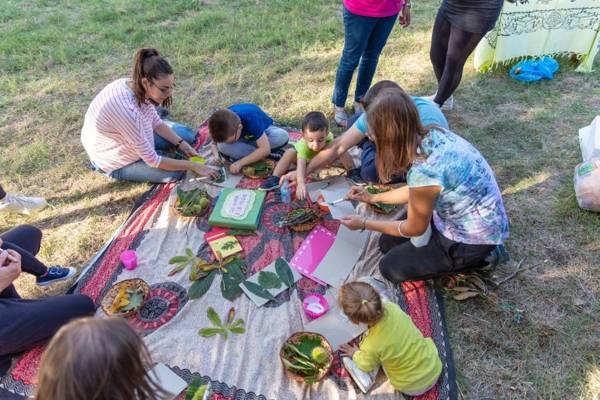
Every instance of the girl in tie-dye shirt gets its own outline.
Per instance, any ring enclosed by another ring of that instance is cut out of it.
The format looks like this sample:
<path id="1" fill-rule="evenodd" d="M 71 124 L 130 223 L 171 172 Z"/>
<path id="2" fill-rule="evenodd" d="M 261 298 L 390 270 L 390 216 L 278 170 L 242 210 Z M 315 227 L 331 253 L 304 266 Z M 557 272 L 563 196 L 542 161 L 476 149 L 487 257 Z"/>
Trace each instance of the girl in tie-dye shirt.
<path id="1" fill-rule="evenodd" d="M 508 236 L 508 222 L 500 191 L 491 168 L 478 150 L 463 138 L 445 129 L 435 126 L 423 127 L 419 120 L 418 112 L 408 96 L 402 91 L 395 89 L 382 94 L 368 109 L 367 116 L 370 137 L 376 143 L 377 151 L 376 163 L 379 175 L 383 180 L 389 180 L 393 175 L 408 170 L 406 186 L 380 194 L 370 195 L 362 188 L 351 188 L 349 198 L 370 203 L 407 204 L 407 214 L 399 221 L 370 220 L 358 215 L 348 216 L 341 221 L 351 229 L 368 229 L 381 232 L 380 247 L 385 256 L 380 260 L 380 269 L 383 276 L 393 281 L 425 279 L 448 273 L 455 273 L 482 267 L 488 264 L 489 256 Z"/>

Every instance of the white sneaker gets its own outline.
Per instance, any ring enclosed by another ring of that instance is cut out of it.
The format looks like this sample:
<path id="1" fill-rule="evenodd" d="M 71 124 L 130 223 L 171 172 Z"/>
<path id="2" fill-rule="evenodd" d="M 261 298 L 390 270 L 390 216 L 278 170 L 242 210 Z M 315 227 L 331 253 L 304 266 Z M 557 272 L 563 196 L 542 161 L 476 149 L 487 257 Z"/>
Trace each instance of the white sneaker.
<path id="1" fill-rule="evenodd" d="M 0 200 L 0 213 L 17 213 L 28 214 L 34 211 L 40 210 L 48 205 L 44 198 L 32 197 L 28 197 L 19 195 L 11 194 L 7 194 L 4 198 Z"/>
<path id="2" fill-rule="evenodd" d="M 453 110 L 454 102 L 453 96 L 452 94 L 440 108 L 441 110 L 445 111 L 449 111 Z M 436 105 L 439 105 L 433 101 L 437 94 L 437 92 L 430 96 L 424 96 L 423 98 L 428 100 L 432 102 Z"/>

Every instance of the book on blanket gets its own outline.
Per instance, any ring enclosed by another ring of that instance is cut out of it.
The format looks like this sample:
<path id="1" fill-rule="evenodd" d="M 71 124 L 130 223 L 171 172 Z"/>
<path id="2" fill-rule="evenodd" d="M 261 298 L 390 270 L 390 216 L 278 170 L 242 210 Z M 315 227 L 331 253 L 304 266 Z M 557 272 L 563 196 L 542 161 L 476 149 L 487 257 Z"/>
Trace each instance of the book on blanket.
<path id="1" fill-rule="evenodd" d="M 241 245 L 235 236 L 228 235 L 229 230 L 218 227 L 213 227 L 210 231 L 205 234 L 204 237 L 215 257 L 218 258 L 218 252 L 223 259 L 243 251 Z"/>
<path id="2" fill-rule="evenodd" d="M 265 198 L 267 192 L 247 189 L 224 188 L 221 192 L 210 216 L 208 220 L 209 225 L 214 226 L 244 229 L 257 229 Z"/>
<path id="3" fill-rule="evenodd" d="M 348 373 L 357 385 L 361 391 L 365 394 L 372 388 L 375 382 L 378 373 L 382 366 L 379 366 L 370 372 L 366 372 L 360 369 L 352 359 L 348 357 L 342 357 L 342 361 L 345 368 Z"/>

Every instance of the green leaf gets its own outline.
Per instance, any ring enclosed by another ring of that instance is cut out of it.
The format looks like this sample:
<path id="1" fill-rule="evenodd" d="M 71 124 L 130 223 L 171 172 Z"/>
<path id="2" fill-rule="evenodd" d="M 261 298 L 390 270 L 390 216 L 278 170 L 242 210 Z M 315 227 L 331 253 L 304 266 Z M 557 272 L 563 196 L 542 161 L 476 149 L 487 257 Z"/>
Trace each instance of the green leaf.
<path id="1" fill-rule="evenodd" d="M 259 285 L 253 282 L 249 281 L 244 281 L 243 283 L 246 288 L 253 294 L 259 297 L 269 300 L 273 300 L 275 299 L 273 295 Z"/>
<path id="2" fill-rule="evenodd" d="M 258 283 L 265 289 L 278 289 L 282 287 L 282 283 L 277 274 L 269 271 L 261 271 L 258 275 Z"/>
<path id="3" fill-rule="evenodd" d="M 191 258 L 195 256 L 190 248 L 186 248 L 185 251 L 187 256 Z"/>
<path id="4" fill-rule="evenodd" d="M 236 240 L 231 240 L 221 245 L 222 250 L 230 250 L 234 248 L 238 243 L 238 241 Z"/>
<path id="5" fill-rule="evenodd" d="M 242 319 L 238 319 L 236 320 L 229 326 L 233 327 L 240 326 L 244 324 L 244 320 Z"/>
<path id="6" fill-rule="evenodd" d="M 175 256 L 171 258 L 168 263 L 171 264 L 185 263 L 189 262 L 189 258 L 186 256 Z"/>
<path id="7" fill-rule="evenodd" d="M 142 303 L 144 299 L 144 292 L 142 291 L 138 291 L 133 293 L 129 294 L 129 304 L 128 304 L 119 311 L 124 312 L 131 311 L 139 307 Z"/>
<path id="8" fill-rule="evenodd" d="M 208 272 L 204 271 L 200 268 L 199 264 L 193 264 L 190 270 L 189 279 L 191 281 L 196 281 L 201 279 L 208 275 Z"/>
<path id="9" fill-rule="evenodd" d="M 292 288 L 294 285 L 294 276 L 288 263 L 282 258 L 278 258 L 275 262 L 275 269 L 279 278 L 288 288 Z"/>
<path id="10" fill-rule="evenodd" d="M 228 235 L 237 236 L 251 236 L 256 235 L 256 232 L 252 230 L 236 229 L 230 229 L 227 233 Z"/>
<path id="11" fill-rule="evenodd" d="M 238 326 L 240 327 L 233 327 L 229 328 L 229 331 L 236 334 L 241 334 L 245 333 L 245 328 L 242 326 Z"/>
<path id="12" fill-rule="evenodd" d="M 227 273 L 222 273 L 221 290 L 222 294 L 225 299 L 232 301 L 236 298 L 241 295 L 242 291 L 239 285 L 245 278 L 244 274 L 241 271 L 240 266 L 240 262 L 231 261 L 227 266 Z"/>
<path id="13" fill-rule="evenodd" d="M 203 328 L 198 331 L 198 334 L 203 337 L 210 337 L 214 336 L 218 334 L 222 334 L 226 331 L 225 330 L 224 328 L 215 327 L 212 327 L 208 328 Z"/>
<path id="14" fill-rule="evenodd" d="M 200 399 L 201 399 L 208 386 L 203 378 L 195 378 L 190 384 L 187 389 L 186 394 L 185 400 L 197 400 L 196 393 L 202 393 Z"/>
<path id="15" fill-rule="evenodd" d="M 222 323 L 220 317 L 212 307 L 209 307 L 207 311 L 207 315 L 209 319 L 213 324 L 214 325 L 218 327 L 222 327 Z"/>
<path id="16" fill-rule="evenodd" d="M 217 270 L 213 270 L 204 278 L 198 281 L 195 281 L 191 286 L 188 291 L 188 299 L 194 299 L 202 297 L 210 288 L 214 279 L 217 274 Z"/>

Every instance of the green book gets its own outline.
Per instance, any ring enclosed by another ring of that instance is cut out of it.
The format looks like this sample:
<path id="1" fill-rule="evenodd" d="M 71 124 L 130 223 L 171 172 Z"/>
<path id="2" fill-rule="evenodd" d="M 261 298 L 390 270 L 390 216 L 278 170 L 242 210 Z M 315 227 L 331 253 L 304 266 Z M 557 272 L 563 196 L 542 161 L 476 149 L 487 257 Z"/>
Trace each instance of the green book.
<path id="1" fill-rule="evenodd" d="M 264 201 L 266 196 L 266 192 L 248 189 L 232 188 L 224 188 L 219 196 L 216 204 L 208 220 L 209 225 L 214 226 L 253 230 L 257 229 Z"/>

